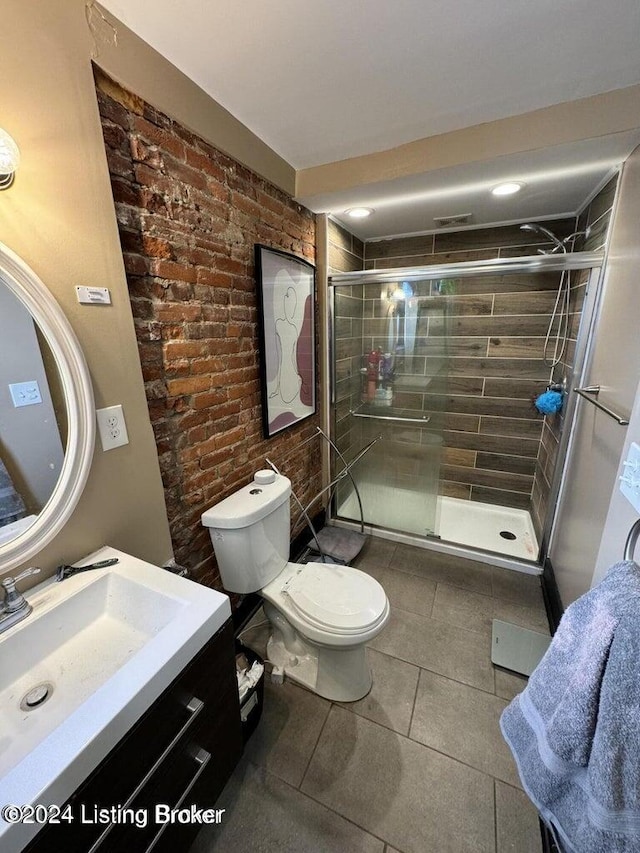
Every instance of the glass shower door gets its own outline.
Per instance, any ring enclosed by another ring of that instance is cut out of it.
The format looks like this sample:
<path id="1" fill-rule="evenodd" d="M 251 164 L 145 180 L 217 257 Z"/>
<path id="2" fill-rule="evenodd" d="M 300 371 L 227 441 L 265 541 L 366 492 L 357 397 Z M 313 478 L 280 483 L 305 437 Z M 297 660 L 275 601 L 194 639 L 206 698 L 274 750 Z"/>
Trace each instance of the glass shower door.
<path id="1" fill-rule="evenodd" d="M 370 442 L 375 442 L 367 453 L 353 466 L 352 473 L 360 493 L 364 523 L 420 536 L 438 535 L 438 492 L 443 439 L 443 407 L 447 386 L 447 338 L 446 301 L 442 297 L 442 281 L 399 281 L 336 285 L 333 289 L 332 335 L 334 370 L 332 425 L 334 439 L 345 460 L 350 461 Z M 339 519 L 360 522 L 360 504 L 352 482 L 346 478 L 339 481 L 335 497 L 335 514 Z M 333 458 L 333 472 L 336 477 L 344 464 L 340 458 Z"/>

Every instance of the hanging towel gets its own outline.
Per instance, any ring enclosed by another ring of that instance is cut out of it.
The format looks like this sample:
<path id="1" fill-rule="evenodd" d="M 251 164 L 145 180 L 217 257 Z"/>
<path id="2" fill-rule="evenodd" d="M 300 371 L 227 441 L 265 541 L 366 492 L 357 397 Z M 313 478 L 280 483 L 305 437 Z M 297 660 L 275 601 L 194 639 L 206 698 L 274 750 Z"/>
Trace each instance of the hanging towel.
<path id="1" fill-rule="evenodd" d="M 502 732 L 514 755 L 524 788 L 544 819 L 556 831 L 565 849 L 574 853 L 640 853 L 640 567 L 627 560 L 611 567 L 601 583 L 568 607 L 545 656 L 530 677 L 527 687 L 504 711 L 500 721 Z"/>
<path id="2" fill-rule="evenodd" d="M 6 525 L 23 517 L 26 511 L 24 501 L 14 487 L 13 483 L 4 463 L 0 460 L 0 526 Z"/>

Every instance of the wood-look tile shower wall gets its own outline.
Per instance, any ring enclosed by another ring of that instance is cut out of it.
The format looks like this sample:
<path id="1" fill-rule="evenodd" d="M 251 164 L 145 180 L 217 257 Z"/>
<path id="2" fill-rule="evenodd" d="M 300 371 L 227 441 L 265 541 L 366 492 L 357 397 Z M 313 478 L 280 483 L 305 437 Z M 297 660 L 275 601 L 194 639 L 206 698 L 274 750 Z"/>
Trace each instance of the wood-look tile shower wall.
<path id="1" fill-rule="evenodd" d="M 335 293 L 333 335 L 335 378 L 334 436 L 339 449 L 348 457 L 354 455 L 362 445 L 362 423 L 348 414 L 360 403 L 360 370 L 362 351 L 363 308 L 363 285 L 348 285 L 337 288 Z M 328 220 L 329 274 L 362 270 L 364 265 L 364 243 L 333 221 Z"/>
<path id="2" fill-rule="evenodd" d="M 542 418 L 531 403 L 550 381 L 560 381 L 571 373 L 588 272 L 579 272 L 572 276 L 570 336 L 562 363 L 554 370 L 544 364 L 543 347 L 559 282 L 559 274 L 523 274 L 457 279 L 448 283 L 448 293 L 426 298 L 420 313 L 429 314 L 429 303 L 446 306 L 446 322 L 432 317 L 419 323 L 416 354 L 442 345 L 448 353 L 447 383 L 436 378 L 425 390 L 396 390 L 395 405 L 432 412 L 432 427 L 443 426 L 443 446 L 440 494 L 529 509 L 539 537 L 542 531 L 563 420 L 561 416 Z M 523 232 L 516 225 L 382 240 L 362 243 L 335 223 L 330 223 L 330 272 L 415 267 L 536 254 L 538 249 L 553 247 L 535 234 Z M 361 430 L 348 413 L 360 403 L 362 356 L 377 345 L 386 348 L 382 326 L 387 308 L 380 300 L 380 287 L 355 285 L 336 288 L 334 334 L 336 381 L 336 434 L 343 452 L 355 451 L 363 442 Z M 592 227 L 590 239 L 575 249 L 601 249 L 606 238 L 616 183 L 615 177 L 593 200 L 577 222 L 572 218 L 541 223 L 562 238 L 589 223 Z M 423 431 L 406 429 L 399 440 L 419 441 Z M 414 357 L 413 369 L 421 370 L 421 362 Z M 423 359 L 425 375 L 429 373 L 428 358 Z"/>
<path id="3" fill-rule="evenodd" d="M 445 297 L 447 323 L 431 324 L 428 333 L 430 345 L 435 346 L 439 334 L 447 339 L 442 343 L 448 354 L 448 389 L 436 408 L 443 410 L 443 463 L 441 471 L 441 493 L 448 496 L 529 509 L 544 418 L 532 406 L 532 398 L 545 389 L 552 373 L 542 360 L 543 347 L 559 281 L 559 274 L 524 274 L 503 276 L 483 276 L 456 279 L 448 283 Z M 544 245 L 536 235 L 523 232 L 517 225 L 370 242 L 365 245 L 365 268 L 382 269 L 529 255 Z M 562 238 L 575 230 L 575 220 L 567 219 L 544 223 Z M 434 405 L 428 392 L 421 403 L 402 394 L 402 405 L 428 408 Z"/>

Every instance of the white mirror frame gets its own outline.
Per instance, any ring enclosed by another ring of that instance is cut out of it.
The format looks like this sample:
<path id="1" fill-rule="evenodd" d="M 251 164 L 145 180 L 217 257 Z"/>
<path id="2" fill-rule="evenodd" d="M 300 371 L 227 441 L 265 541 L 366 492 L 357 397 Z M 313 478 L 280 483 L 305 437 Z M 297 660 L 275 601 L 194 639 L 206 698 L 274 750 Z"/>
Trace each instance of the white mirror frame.
<path id="1" fill-rule="evenodd" d="M 61 474 L 51 496 L 34 523 L 18 536 L 0 546 L 0 572 L 4 573 L 28 561 L 48 544 L 62 529 L 75 509 L 87 480 L 93 457 L 95 434 L 95 406 L 90 376 L 82 350 L 74 332 L 62 310 L 42 281 L 12 250 L 0 243 L 0 282 L 6 285 L 30 313 L 49 345 L 59 371 L 67 410 L 68 434 Z"/>

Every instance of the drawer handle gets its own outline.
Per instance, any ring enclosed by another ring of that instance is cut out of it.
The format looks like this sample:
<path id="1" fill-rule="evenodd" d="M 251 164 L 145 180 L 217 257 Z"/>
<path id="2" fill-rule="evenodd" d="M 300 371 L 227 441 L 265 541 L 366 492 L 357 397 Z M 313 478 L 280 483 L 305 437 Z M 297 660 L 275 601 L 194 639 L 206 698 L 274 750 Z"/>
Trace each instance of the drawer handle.
<path id="1" fill-rule="evenodd" d="M 175 810 L 181 807 L 189 793 L 206 767 L 212 755 L 201 747 L 194 756 L 194 760 L 198 766 L 196 771 L 174 807 Z M 148 847 L 146 849 L 145 853 L 150 853 L 153 849 L 170 823 L 168 822 L 163 824 Z"/>
<path id="2" fill-rule="evenodd" d="M 194 696 L 185 707 L 190 716 L 139 783 L 123 805 L 123 809 L 129 807 L 168 755 L 178 742 L 193 724 L 198 715 L 204 707 L 204 703 Z M 108 825 L 89 850 L 88 853 L 94 853 L 99 847 L 111 831 L 115 828 L 116 824 L 113 823 Z"/>

